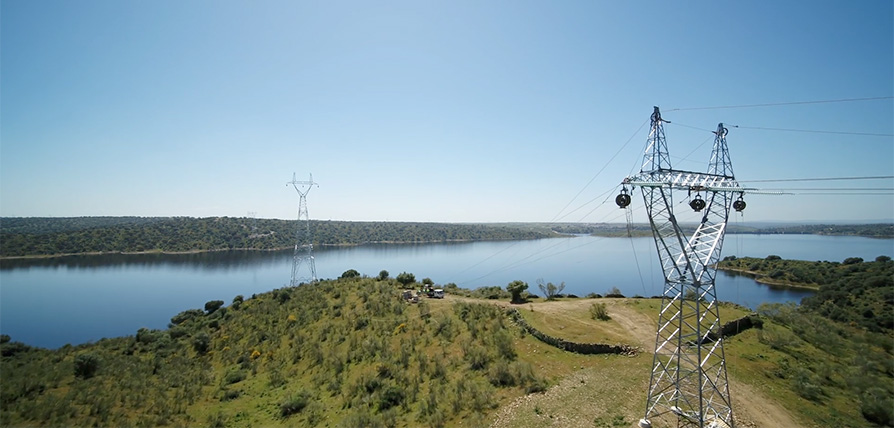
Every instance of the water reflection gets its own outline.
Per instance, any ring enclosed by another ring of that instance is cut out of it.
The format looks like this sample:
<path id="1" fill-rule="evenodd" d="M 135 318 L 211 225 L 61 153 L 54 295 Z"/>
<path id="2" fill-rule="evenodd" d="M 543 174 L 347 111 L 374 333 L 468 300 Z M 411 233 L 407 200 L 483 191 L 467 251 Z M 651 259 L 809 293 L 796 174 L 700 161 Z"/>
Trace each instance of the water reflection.
<path id="1" fill-rule="evenodd" d="M 269 251 L 245 250 L 233 250 L 196 253 L 170 254 L 155 253 L 143 254 L 113 254 L 91 255 L 76 255 L 48 258 L 32 258 L 0 260 L 0 270 L 9 270 L 39 268 L 89 269 L 123 267 L 145 268 L 160 267 L 169 267 L 186 268 L 198 270 L 219 270 L 242 269 L 255 266 L 275 265 L 291 259 L 292 254 L 291 250 Z"/>

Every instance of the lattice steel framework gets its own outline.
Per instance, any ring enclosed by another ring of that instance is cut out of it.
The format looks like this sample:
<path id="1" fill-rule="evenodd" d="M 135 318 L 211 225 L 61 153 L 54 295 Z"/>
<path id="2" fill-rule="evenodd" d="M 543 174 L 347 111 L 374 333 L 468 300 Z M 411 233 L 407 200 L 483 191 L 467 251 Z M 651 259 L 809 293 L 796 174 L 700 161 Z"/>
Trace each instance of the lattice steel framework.
<path id="1" fill-rule="evenodd" d="M 290 183 L 299 194 L 298 221 L 296 236 L 296 243 L 294 248 L 293 261 L 290 286 L 296 286 L 308 282 L 312 283 L 317 281 L 313 252 L 313 236 L 311 232 L 311 226 L 307 206 L 307 202 L 306 197 L 312 187 L 315 186 L 319 187 L 318 183 L 314 182 L 311 173 L 309 181 L 298 181 L 294 172 L 292 181 L 286 183 L 287 187 Z M 300 276 L 301 268 L 306 265 L 309 269 L 309 276 Z"/>
<path id="2" fill-rule="evenodd" d="M 665 426 L 734 427 L 730 401 L 720 321 L 714 285 L 716 268 L 731 207 L 740 212 L 746 206 L 741 196 L 745 190 L 735 181 L 726 142 L 727 130 L 721 122 L 718 126 L 707 173 L 673 170 L 670 163 L 663 124 L 669 122 L 662 119 L 659 108 L 655 107 L 651 119 L 651 129 L 641 171 L 623 181 L 623 190 L 616 200 L 623 209 L 630 204 L 627 187 L 639 187 L 642 193 L 665 280 L 665 286 L 658 320 L 653 363 L 645 415 L 640 422 L 640 427 Z M 689 207 L 703 215 L 692 236 L 687 238 L 674 214 L 674 193 L 690 198 Z"/>

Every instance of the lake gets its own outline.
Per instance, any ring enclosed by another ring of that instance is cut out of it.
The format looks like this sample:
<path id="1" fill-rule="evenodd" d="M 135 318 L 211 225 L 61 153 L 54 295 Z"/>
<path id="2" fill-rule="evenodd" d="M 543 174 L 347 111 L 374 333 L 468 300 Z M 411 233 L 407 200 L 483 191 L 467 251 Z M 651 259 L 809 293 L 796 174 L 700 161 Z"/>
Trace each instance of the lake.
<path id="1" fill-rule="evenodd" d="M 194 254 L 172 255 L 155 254 L 134 255 L 75 256 L 47 259 L 0 261 L 0 332 L 30 345 L 52 348 L 135 333 L 141 327 L 165 329 L 171 317 L 189 308 L 202 308 L 208 300 L 222 300 L 229 304 L 236 295 L 250 296 L 287 285 L 291 272 L 291 252 L 233 251 Z M 415 274 L 417 281 L 429 277 L 437 284 L 455 283 L 464 288 L 504 286 L 515 279 L 530 283 L 529 292 L 538 293 L 537 280 L 567 284 L 564 292 L 583 296 L 591 292 L 604 294 L 614 286 L 627 296 L 651 296 L 663 293 L 663 280 L 652 238 L 610 238 L 583 236 L 540 240 L 406 245 L 390 244 L 315 249 L 315 265 L 319 278 L 336 278 L 349 268 L 374 277 L 384 268 L 393 277 L 404 271 Z M 894 240 L 806 235 L 728 235 L 725 241 L 723 255 L 762 257 L 772 254 L 788 259 L 841 261 L 848 257 L 860 257 L 869 261 L 880 255 L 894 256 Z M 749 278 L 720 272 L 716 281 L 718 299 L 753 307 L 765 302 L 795 302 L 812 293 L 806 290 L 780 289 L 759 284 Z"/>

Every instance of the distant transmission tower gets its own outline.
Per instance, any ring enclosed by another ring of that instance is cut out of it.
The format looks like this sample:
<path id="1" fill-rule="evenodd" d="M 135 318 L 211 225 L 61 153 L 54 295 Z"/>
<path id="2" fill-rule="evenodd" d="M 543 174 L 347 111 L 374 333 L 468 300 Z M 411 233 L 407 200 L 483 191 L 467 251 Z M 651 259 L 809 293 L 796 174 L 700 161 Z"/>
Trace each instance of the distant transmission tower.
<path id="1" fill-rule="evenodd" d="M 717 428 L 734 426 L 715 288 L 716 268 L 731 207 L 740 212 L 746 205 L 742 198 L 745 190 L 735 180 L 726 143 L 727 130 L 722 123 L 718 125 L 707 173 L 671 169 L 663 125 L 665 121 L 656 106 L 651 117 L 651 129 L 640 173 L 624 179 L 621 193 L 615 201 L 623 209 L 631 203 L 628 187 L 641 189 L 665 279 L 665 286 L 658 320 L 653 363 L 645 415 L 638 425 L 643 428 L 655 426 Z M 682 199 L 689 198 L 689 208 L 703 215 L 693 235 L 686 238 L 674 213 L 674 193 Z"/>
<path id="2" fill-rule="evenodd" d="M 313 237 L 311 233 L 309 216 L 307 208 L 307 202 L 306 197 L 313 185 L 320 186 L 314 182 L 311 173 L 309 181 L 298 181 L 294 172 L 292 181 L 286 183 L 287 187 L 291 183 L 299 195 L 298 222 L 296 236 L 296 243 L 294 249 L 293 261 L 290 285 L 294 287 L 306 282 L 311 283 L 317 280 L 314 261 L 313 250 Z M 300 276 L 301 266 L 306 264 L 309 268 L 310 277 Z"/>

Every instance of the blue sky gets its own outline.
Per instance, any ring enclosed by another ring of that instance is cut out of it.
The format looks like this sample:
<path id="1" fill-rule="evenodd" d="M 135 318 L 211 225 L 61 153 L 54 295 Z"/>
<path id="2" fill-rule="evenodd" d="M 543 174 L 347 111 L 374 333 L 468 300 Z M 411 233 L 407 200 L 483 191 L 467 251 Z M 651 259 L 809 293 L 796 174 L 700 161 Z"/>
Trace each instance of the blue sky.
<path id="1" fill-rule="evenodd" d="M 298 196 L 286 183 L 295 171 L 302 180 L 311 172 L 320 185 L 308 197 L 311 218 L 339 220 L 470 222 L 537 221 L 625 221 L 612 202 L 616 185 L 639 167 L 647 134 L 644 126 L 655 104 L 663 109 L 669 148 L 675 168 L 704 171 L 717 122 L 733 125 L 727 139 L 738 180 L 894 176 L 894 3 L 887 1 L 812 1 L 701 2 L 539 1 L 363 2 L 231 1 L 1 1 L 0 12 L 0 216 L 243 216 L 255 211 L 260 218 L 296 218 Z M 749 196 L 744 221 L 854 221 L 894 219 L 894 179 L 866 181 L 760 183 L 766 188 L 882 188 L 884 195 L 857 195 L 869 191 L 843 190 L 844 195 Z M 884 99 L 723 109 L 692 108 L 878 97 Z M 874 134 L 882 136 L 762 130 L 758 127 Z M 645 221 L 640 205 L 634 220 Z"/>

